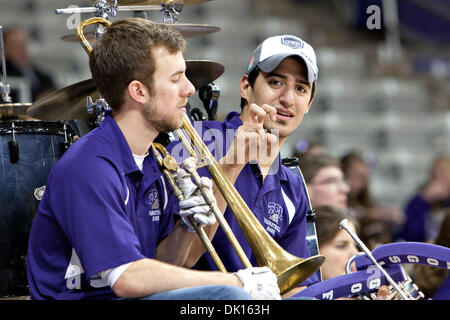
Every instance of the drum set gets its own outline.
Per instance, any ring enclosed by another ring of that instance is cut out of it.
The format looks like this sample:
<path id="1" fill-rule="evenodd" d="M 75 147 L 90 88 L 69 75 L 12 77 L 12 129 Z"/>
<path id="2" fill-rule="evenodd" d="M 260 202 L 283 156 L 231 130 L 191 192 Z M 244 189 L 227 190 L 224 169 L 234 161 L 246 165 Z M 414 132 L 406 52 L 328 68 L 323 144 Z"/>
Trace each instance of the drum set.
<path id="1" fill-rule="evenodd" d="M 29 296 L 26 272 L 26 256 L 29 232 L 34 215 L 37 210 L 50 170 L 67 148 L 81 136 L 94 128 L 102 121 L 108 105 L 98 93 L 92 79 L 86 79 L 63 88 L 30 103 L 18 103 L 11 100 L 5 61 L 2 26 L 0 26 L 2 69 L 0 88 L 1 99 L 0 108 L 0 154 L 1 158 L 0 211 L 0 299 Z M 220 28 L 202 24 L 186 24 L 178 23 L 177 18 L 185 5 L 194 5 L 211 0 L 91 0 L 93 7 L 56 9 L 55 14 L 91 13 L 108 20 L 121 11 L 131 11 L 146 19 L 146 11 L 156 10 L 162 13 L 162 23 L 169 24 L 187 38 L 202 36 L 218 32 Z M 205 60 L 188 60 L 186 74 L 198 92 L 209 120 L 215 119 L 220 89 L 213 82 L 223 74 L 224 66 L 217 62 Z M 105 32 L 104 26 L 96 24 L 93 31 L 85 35 L 88 41 L 93 42 Z M 188 104 L 187 113 L 191 120 L 206 120 L 200 108 L 193 108 Z M 67 42 L 79 41 L 77 35 L 67 34 L 60 39 Z M 158 140 L 163 141 L 168 137 L 160 136 Z M 85 124 L 85 132 L 79 124 Z"/>

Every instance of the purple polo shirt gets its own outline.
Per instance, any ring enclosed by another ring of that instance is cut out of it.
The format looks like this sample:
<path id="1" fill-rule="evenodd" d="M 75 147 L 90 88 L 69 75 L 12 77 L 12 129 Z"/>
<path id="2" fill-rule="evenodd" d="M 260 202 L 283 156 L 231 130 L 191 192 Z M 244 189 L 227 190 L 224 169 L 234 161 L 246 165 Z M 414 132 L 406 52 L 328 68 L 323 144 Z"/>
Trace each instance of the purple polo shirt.
<path id="1" fill-rule="evenodd" d="M 278 244 L 291 254 L 303 258 L 311 256 L 306 240 L 306 214 L 309 207 L 300 177 L 281 164 L 281 160 L 279 156 L 263 183 L 261 172 L 258 164 L 246 164 L 237 179 L 234 185 L 238 192 L 267 232 L 276 240 Z M 224 122 L 211 121 L 195 122 L 194 127 L 217 160 L 223 156 L 233 140 L 235 132 L 242 123 L 237 112 L 230 112 Z M 232 272 L 245 268 L 222 229 L 219 228 L 212 242 L 227 271 Z M 258 265 L 246 238 L 231 210 L 227 207 L 224 215 L 240 244 L 254 266 Z M 218 270 L 210 255 L 206 252 L 196 265 L 195 269 L 208 270 Z M 181 151 L 180 143 L 176 140 L 167 147 L 178 161 L 186 156 L 186 152 Z M 315 273 L 301 285 L 309 285 L 318 281 L 318 277 Z M 199 169 L 199 175 L 211 177 L 206 169 Z"/>
<path id="2" fill-rule="evenodd" d="M 97 276 L 101 272 L 138 259 L 154 257 L 157 244 L 173 230 L 173 218 L 171 212 L 178 212 L 178 203 L 159 170 L 152 151 L 145 159 L 142 172 L 138 168 L 125 138 L 113 118 L 109 114 L 100 126 L 74 143 L 54 166 L 48 178 L 46 189 L 33 222 L 30 233 L 27 259 L 28 277 L 32 299 L 102 299 L 115 298 L 114 292 Z"/>

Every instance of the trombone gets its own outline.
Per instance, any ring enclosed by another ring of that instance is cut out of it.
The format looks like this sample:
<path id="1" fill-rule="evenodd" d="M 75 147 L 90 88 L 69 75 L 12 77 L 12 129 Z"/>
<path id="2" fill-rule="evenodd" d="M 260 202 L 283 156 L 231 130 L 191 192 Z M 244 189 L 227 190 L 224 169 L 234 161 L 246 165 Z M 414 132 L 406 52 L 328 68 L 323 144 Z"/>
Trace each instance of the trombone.
<path id="1" fill-rule="evenodd" d="M 325 258 L 319 254 L 305 259 L 297 257 L 287 252 L 268 234 L 223 172 L 219 165 L 199 136 L 188 119 L 184 116 L 181 130 L 177 128 L 174 132 L 178 137 L 193 159 L 199 158 L 184 167 L 199 187 L 199 176 L 196 170 L 201 166 L 206 166 L 211 176 L 234 215 L 244 233 L 255 256 L 259 266 L 268 266 L 276 275 L 281 295 L 296 287 L 314 273 L 323 263 Z M 248 268 L 252 266 L 248 258 L 243 251 L 222 214 L 208 194 L 200 188 L 201 193 L 212 209 L 219 224 L 227 236 L 245 267 Z M 162 145 L 154 143 L 152 147 L 155 153 L 161 152 L 164 157 L 157 155 L 157 160 L 164 174 L 179 200 L 183 196 L 176 184 L 173 172 L 179 166 Z M 92 50 L 91 46 L 84 36 L 83 27 L 95 23 L 99 23 L 109 27 L 112 23 L 103 18 L 95 17 L 82 22 L 77 29 L 77 35 L 85 51 L 90 54 Z M 213 258 L 220 271 L 227 272 L 206 234 L 202 228 L 196 228 L 198 234 L 206 248 Z"/>

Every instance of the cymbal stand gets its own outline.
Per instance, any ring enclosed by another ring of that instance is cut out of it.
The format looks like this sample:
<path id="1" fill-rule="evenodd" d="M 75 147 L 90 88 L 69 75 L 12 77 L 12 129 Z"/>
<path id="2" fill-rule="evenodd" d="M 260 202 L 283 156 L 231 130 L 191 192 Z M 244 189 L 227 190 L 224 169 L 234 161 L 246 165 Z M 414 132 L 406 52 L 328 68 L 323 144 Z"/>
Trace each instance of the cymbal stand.
<path id="1" fill-rule="evenodd" d="M 71 7 L 63 9 L 56 9 L 55 14 L 93 13 L 96 17 L 100 17 L 107 20 L 111 17 L 116 16 L 118 11 L 130 11 L 143 13 L 143 11 L 152 10 L 158 10 L 164 13 L 163 19 L 164 23 L 176 23 L 177 21 L 176 15 L 180 14 L 184 6 L 183 3 L 175 0 L 168 4 L 162 3 L 159 5 L 124 6 L 118 6 L 118 0 L 114 0 L 114 3 L 110 4 L 107 0 L 96 0 L 93 7 Z M 92 114 L 95 109 L 96 119 L 95 123 L 98 124 L 104 120 L 105 114 L 110 108 L 105 99 L 100 96 L 94 103 L 90 95 L 86 99 L 86 106 L 88 113 Z M 99 39 L 106 31 L 106 26 L 99 23 L 94 23 L 94 35 L 95 39 Z"/>
<path id="2" fill-rule="evenodd" d="M 95 124 L 97 125 L 104 120 L 106 112 L 110 110 L 110 108 L 108 104 L 104 98 L 100 96 L 99 99 L 96 99 L 95 104 L 92 99 L 89 95 L 86 99 L 86 108 L 89 114 L 92 114 L 95 109 L 96 117 Z"/>
<path id="3" fill-rule="evenodd" d="M 2 80 L 0 84 L 0 93 L 3 100 L 3 102 L 11 102 L 10 91 L 10 86 L 6 81 L 7 74 L 6 73 L 5 51 L 4 47 L 3 34 L 3 28 L 4 27 L 0 26 L 0 44 L 1 48 L 2 64 Z"/>
<path id="4" fill-rule="evenodd" d="M 78 7 L 63 9 L 57 9 L 56 14 L 90 13 L 94 13 L 95 17 L 100 17 L 107 20 L 111 17 L 116 16 L 119 9 L 118 5 L 118 1 L 116 0 L 111 4 L 106 0 L 96 0 L 92 8 L 78 8 Z M 97 125 L 104 120 L 106 112 L 110 110 L 109 106 L 105 99 L 101 96 L 94 102 L 89 95 L 86 99 L 86 103 L 85 105 L 88 113 L 91 114 L 95 111 L 95 124 Z M 99 23 L 94 23 L 94 35 L 95 39 L 99 39 L 106 31 L 106 26 Z M 133 7 L 133 11 L 135 10 Z"/>
<path id="5" fill-rule="evenodd" d="M 163 22 L 166 23 L 175 23 L 178 21 L 176 16 L 181 13 L 182 10 L 184 6 L 183 3 L 180 3 L 176 1 L 174 1 L 168 4 L 162 3 L 161 5 L 162 7 L 161 12 L 163 12 Z"/>
<path id="6" fill-rule="evenodd" d="M 94 8 L 96 8 L 96 11 L 94 12 L 94 16 L 103 18 L 109 20 L 109 17 L 114 17 L 117 15 L 117 11 L 118 5 L 117 0 L 114 0 L 114 4 L 110 4 L 107 0 L 97 0 L 94 4 Z M 100 38 L 106 31 L 106 27 L 104 25 L 100 24 L 94 24 L 94 36 L 96 40 Z"/>
<path id="7" fill-rule="evenodd" d="M 209 84 L 199 89 L 199 96 L 203 103 L 205 109 L 208 115 L 208 120 L 212 121 L 216 120 L 216 116 L 218 105 L 218 101 L 220 94 L 220 88 L 219 86 L 214 84 L 215 83 L 209 83 Z"/>
<path id="8" fill-rule="evenodd" d="M 63 14 L 86 13 L 90 13 L 99 14 L 99 10 L 105 10 L 105 12 L 108 12 L 108 7 L 113 7 L 114 10 L 111 10 L 110 16 L 115 16 L 118 11 L 160 11 L 163 9 L 162 5 L 148 5 L 126 6 L 119 6 L 115 5 L 111 6 L 106 1 L 106 4 L 102 3 L 102 5 L 95 5 L 95 3 L 93 7 L 71 7 L 60 9 L 56 9 L 55 12 L 57 14 Z"/>

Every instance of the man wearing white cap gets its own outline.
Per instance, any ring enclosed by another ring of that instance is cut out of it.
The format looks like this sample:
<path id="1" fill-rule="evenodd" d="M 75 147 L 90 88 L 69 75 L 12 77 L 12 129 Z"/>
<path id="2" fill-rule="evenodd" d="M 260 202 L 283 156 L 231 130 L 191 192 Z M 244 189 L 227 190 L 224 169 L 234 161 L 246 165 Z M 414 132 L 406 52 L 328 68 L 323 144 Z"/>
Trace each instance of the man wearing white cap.
<path id="1" fill-rule="evenodd" d="M 286 139 L 300 124 L 304 116 L 309 110 L 314 99 L 314 93 L 318 71 L 314 50 L 310 45 L 297 37 L 289 35 L 269 37 L 254 50 L 245 73 L 240 80 L 241 108 L 243 112 L 230 112 L 224 122 L 208 121 L 202 123 L 203 140 L 207 143 L 206 131 L 215 143 L 215 155 L 223 169 L 256 217 L 271 236 L 288 252 L 302 258 L 311 256 L 306 240 L 306 214 L 308 210 L 307 198 L 303 190 L 301 178 L 282 165 L 279 151 Z M 217 225 L 205 227 L 213 241 L 214 246 L 228 271 L 236 271 L 244 267 L 224 233 Z M 233 231 L 253 265 L 257 264 L 256 260 L 242 230 L 221 196 L 215 193 L 217 201 Z M 197 262 L 193 260 L 191 264 L 200 269 L 216 269 L 215 264 L 207 252 Z M 314 274 L 301 284 L 300 288 L 318 281 L 317 275 Z M 198 245 L 198 255 L 192 254 L 194 260 L 205 249 Z M 234 133 L 233 143 L 229 143 L 230 131 Z M 222 134 L 222 140 L 218 139 L 217 131 Z"/>

